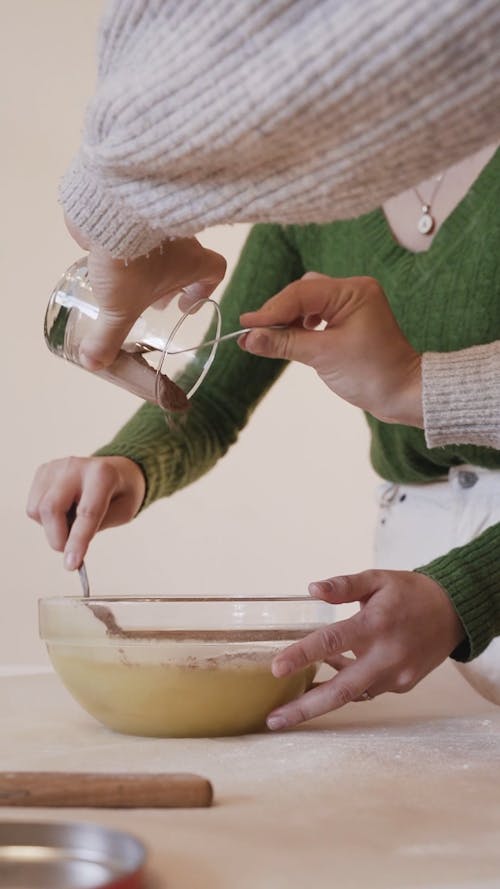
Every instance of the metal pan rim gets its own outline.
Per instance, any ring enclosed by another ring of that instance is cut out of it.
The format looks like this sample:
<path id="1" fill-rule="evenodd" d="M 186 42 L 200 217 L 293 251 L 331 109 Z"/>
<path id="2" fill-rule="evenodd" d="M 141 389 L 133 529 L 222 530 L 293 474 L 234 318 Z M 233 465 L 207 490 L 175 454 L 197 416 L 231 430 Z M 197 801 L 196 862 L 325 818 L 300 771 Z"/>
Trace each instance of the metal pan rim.
<path id="1" fill-rule="evenodd" d="M 69 868 L 76 877 L 75 887 L 85 889 L 129 889 L 139 889 L 141 875 L 146 861 L 146 850 L 144 844 L 132 834 L 90 822 L 79 821 L 63 822 L 48 821 L 0 820 L 0 887 L 23 886 L 30 884 L 23 882 L 25 871 L 27 882 L 36 878 L 39 882 L 31 884 L 45 886 L 53 885 L 57 889 L 57 880 L 59 875 L 65 880 Z M 44 874 L 48 876 L 50 871 L 50 883 L 43 882 Z M 59 882 L 60 887 L 67 886 L 67 882 Z M 2 871 L 5 876 L 7 883 L 3 882 Z"/>

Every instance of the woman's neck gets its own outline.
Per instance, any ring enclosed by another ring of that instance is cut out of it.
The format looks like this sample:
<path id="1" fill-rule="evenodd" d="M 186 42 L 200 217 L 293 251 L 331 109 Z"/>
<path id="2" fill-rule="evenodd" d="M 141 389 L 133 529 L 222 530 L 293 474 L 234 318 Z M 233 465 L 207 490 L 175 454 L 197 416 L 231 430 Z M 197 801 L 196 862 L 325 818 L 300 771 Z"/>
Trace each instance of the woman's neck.
<path id="1" fill-rule="evenodd" d="M 425 252 L 430 246 L 439 228 L 464 197 L 485 166 L 490 161 L 498 146 L 496 144 L 485 147 L 478 152 L 443 171 L 439 179 L 435 177 L 426 180 L 386 201 L 383 207 L 387 222 L 396 241 L 412 252 Z M 433 222 L 432 231 L 428 234 L 421 234 L 418 228 L 419 221 L 423 214 L 423 204 L 428 206 L 428 212 Z"/>

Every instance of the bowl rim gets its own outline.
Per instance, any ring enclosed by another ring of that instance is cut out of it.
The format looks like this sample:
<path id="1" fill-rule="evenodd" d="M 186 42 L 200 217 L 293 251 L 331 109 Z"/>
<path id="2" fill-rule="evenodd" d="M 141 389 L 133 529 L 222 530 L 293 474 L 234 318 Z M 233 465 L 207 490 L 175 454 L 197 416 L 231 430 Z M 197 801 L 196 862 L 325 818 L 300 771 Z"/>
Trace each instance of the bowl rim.
<path id="1" fill-rule="evenodd" d="M 96 604 L 100 602 L 129 603 L 139 604 L 163 602 L 180 603 L 209 603 L 213 602 L 222 603 L 266 603 L 270 602 L 277 603 L 304 602 L 332 604 L 322 599 L 310 596 L 259 596 L 255 597 L 241 596 L 148 596 L 141 597 L 135 596 L 92 596 L 88 597 L 78 596 L 60 596 L 39 597 L 39 603 L 48 602 L 52 603 L 77 602 Z"/>

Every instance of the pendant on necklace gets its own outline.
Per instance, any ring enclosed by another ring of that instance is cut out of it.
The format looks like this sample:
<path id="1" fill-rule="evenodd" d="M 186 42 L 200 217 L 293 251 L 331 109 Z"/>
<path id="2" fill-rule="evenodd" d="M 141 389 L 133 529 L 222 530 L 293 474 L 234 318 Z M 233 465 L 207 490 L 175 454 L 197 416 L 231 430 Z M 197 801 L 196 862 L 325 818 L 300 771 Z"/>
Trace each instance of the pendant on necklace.
<path id="1" fill-rule="evenodd" d="M 424 235 L 428 235 L 432 233 L 435 225 L 435 221 L 433 217 L 430 213 L 430 205 L 424 204 L 422 207 L 422 214 L 418 221 L 417 227 L 420 234 Z"/>

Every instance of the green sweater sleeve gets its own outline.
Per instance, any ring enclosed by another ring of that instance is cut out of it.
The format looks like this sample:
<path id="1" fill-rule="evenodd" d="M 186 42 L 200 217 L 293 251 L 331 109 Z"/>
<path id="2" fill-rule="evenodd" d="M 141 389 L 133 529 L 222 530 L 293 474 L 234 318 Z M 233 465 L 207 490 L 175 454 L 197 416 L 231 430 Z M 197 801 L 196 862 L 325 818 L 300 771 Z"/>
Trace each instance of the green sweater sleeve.
<path id="1" fill-rule="evenodd" d="M 470 543 L 452 550 L 415 570 L 436 580 L 448 594 L 463 625 L 468 639 L 453 652 L 452 657 L 460 661 L 470 660 L 478 656 L 495 636 L 500 635 L 500 522 L 488 529 Z"/>
<path id="2" fill-rule="evenodd" d="M 119 432 L 110 443 L 96 452 L 99 456 L 125 456 L 140 464 L 146 479 L 146 493 L 143 508 L 157 499 L 171 494 L 194 481 L 208 471 L 236 440 L 254 408 L 283 370 L 286 363 L 252 356 L 241 350 L 234 340 L 221 344 L 205 380 L 192 398 L 189 412 L 169 428 L 164 413 L 156 405 L 144 404 Z M 304 273 L 302 264 L 283 227 L 275 225 L 258 225 L 253 228 L 244 247 L 236 269 L 221 301 L 222 319 L 222 334 L 240 327 L 239 315 L 243 312 L 257 309 L 271 296 Z"/>

